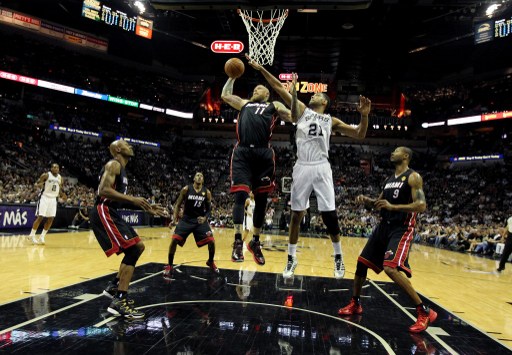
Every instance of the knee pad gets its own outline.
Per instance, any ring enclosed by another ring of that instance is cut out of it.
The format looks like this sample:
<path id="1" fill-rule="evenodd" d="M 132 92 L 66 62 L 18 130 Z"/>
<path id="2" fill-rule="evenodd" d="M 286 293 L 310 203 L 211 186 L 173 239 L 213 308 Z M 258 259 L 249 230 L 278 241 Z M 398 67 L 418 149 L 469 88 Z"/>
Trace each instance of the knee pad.
<path id="1" fill-rule="evenodd" d="M 358 261 L 357 263 L 356 270 L 355 274 L 360 277 L 364 278 L 368 277 L 367 276 L 368 267 L 364 264 L 362 262 Z"/>
<path id="2" fill-rule="evenodd" d="M 336 211 L 330 211 L 326 212 L 321 212 L 323 222 L 326 226 L 329 234 L 334 236 L 340 234 L 340 229 L 337 217 Z"/>
<path id="3" fill-rule="evenodd" d="M 236 224 L 243 224 L 244 216 L 244 212 L 245 202 L 249 196 L 247 192 L 243 191 L 238 191 L 234 193 L 235 197 L 235 201 L 233 211 L 233 223 Z"/>
<path id="4" fill-rule="evenodd" d="M 255 206 L 253 216 L 253 226 L 256 228 L 261 228 L 263 224 L 265 216 L 268 193 L 262 193 L 255 195 Z"/>
<path id="5" fill-rule="evenodd" d="M 134 245 L 124 251 L 124 256 L 122 262 L 122 263 L 126 265 L 135 266 L 140 256 L 144 250 L 144 247 L 140 248 L 136 245 Z"/>

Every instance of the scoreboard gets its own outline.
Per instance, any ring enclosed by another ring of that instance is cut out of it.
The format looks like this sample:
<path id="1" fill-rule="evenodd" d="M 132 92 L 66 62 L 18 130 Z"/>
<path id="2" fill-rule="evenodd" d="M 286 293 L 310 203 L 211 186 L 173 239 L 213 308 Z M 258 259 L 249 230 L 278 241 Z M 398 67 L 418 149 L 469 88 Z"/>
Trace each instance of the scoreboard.
<path id="1" fill-rule="evenodd" d="M 98 21 L 110 26 L 116 27 L 128 32 L 131 32 L 137 35 L 148 39 L 152 39 L 153 21 L 144 18 L 140 16 L 131 16 L 126 13 L 108 6 L 97 0 L 83 0 L 82 16 L 91 20 Z"/>

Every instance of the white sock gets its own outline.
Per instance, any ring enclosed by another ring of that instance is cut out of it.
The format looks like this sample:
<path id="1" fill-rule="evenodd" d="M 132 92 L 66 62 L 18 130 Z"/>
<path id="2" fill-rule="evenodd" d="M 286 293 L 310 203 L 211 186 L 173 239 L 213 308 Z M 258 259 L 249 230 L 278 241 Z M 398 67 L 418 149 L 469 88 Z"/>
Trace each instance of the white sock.
<path id="1" fill-rule="evenodd" d="M 334 242 L 332 243 L 333 247 L 335 256 L 336 255 L 341 255 L 342 253 L 341 246 L 341 242 Z"/>
<path id="2" fill-rule="evenodd" d="M 289 244 L 288 247 L 288 254 L 294 257 L 296 257 L 297 244 Z"/>
<path id="3" fill-rule="evenodd" d="M 31 237 L 35 237 L 37 230 L 36 229 L 32 229 L 29 236 Z"/>
<path id="4" fill-rule="evenodd" d="M 43 239 L 46 235 L 48 231 L 43 229 L 42 234 L 41 232 L 41 236 Z"/>

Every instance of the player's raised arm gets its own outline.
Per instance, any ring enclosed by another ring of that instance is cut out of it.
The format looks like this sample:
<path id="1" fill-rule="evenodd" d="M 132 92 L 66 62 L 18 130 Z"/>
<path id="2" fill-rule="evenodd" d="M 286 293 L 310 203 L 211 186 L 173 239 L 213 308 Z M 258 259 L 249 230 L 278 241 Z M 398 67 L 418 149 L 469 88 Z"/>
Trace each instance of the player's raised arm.
<path id="1" fill-rule="evenodd" d="M 286 89 L 280 81 L 269 72 L 265 68 L 255 61 L 253 60 L 246 54 L 246 57 L 248 61 L 248 64 L 256 70 L 260 71 L 264 77 L 270 85 L 279 95 L 290 108 L 291 106 L 292 96 Z M 305 105 L 299 101 L 299 105 L 302 105 L 305 110 Z"/>
<path id="2" fill-rule="evenodd" d="M 296 87 L 298 78 L 297 73 L 292 73 L 292 80 L 290 88 L 290 92 L 292 97 L 291 106 L 290 104 L 291 112 L 291 117 L 293 122 L 297 122 L 299 118 L 303 115 L 304 112 L 306 107 L 302 102 L 298 100 L 297 95 Z"/>
<path id="3" fill-rule="evenodd" d="M 365 138 L 368 126 L 368 116 L 371 109 L 371 101 L 367 98 L 361 95 L 360 96 L 360 102 L 357 108 L 361 115 L 361 120 L 358 126 L 353 127 L 345 123 L 339 119 L 334 117 L 332 119 L 332 128 L 333 132 L 337 132 L 353 138 L 360 139 Z"/>
<path id="4" fill-rule="evenodd" d="M 273 102 L 274 106 L 275 106 L 280 118 L 284 121 L 292 123 L 293 122 L 294 122 L 291 117 L 291 113 L 289 109 L 285 107 L 285 105 L 278 101 L 275 101 Z"/>
<path id="5" fill-rule="evenodd" d="M 241 109 L 248 101 L 243 99 L 238 96 L 233 94 L 233 87 L 235 79 L 230 77 L 226 82 L 222 90 L 221 97 L 222 100 L 229 105 L 235 109 L 240 111 Z"/>

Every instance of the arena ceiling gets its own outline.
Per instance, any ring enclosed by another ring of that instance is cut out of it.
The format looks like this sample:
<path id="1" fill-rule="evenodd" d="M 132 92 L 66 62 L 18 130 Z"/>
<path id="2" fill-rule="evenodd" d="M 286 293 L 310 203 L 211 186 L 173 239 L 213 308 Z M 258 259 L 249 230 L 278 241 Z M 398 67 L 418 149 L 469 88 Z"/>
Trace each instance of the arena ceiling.
<path id="1" fill-rule="evenodd" d="M 492 1 L 384 0 L 315 0 L 238 1 L 156 0 L 140 0 L 147 7 L 144 15 L 155 22 L 153 40 L 147 40 L 81 17 L 82 0 L 45 0 L 29 1 L 1 0 L 0 5 L 109 38 L 111 53 L 146 63 L 158 63 L 174 68 L 184 75 L 223 76 L 223 62 L 233 55 L 211 53 L 210 44 L 216 40 L 238 40 L 248 47 L 248 34 L 236 10 L 239 6 L 264 9 L 286 7 L 291 10 L 277 39 L 273 69 L 274 73 L 295 71 L 311 78 L 326 78 L 337 81 L 340 85 L 357 87 L 379 94 L 398 82 L 443 82 L 505 75 L 510 66 L 512 36 L 489 44 L 474 45 L 474 23 L 486 19 L 484 12 Z M 137 11 L 132 0 L 104 0 L 105 4 L 133 14 Z M 506 2 L 499 10 L 497 16 L 510 16 L 510 6 Z M 318 10 L 304 13 L 303 9 Z"/>

